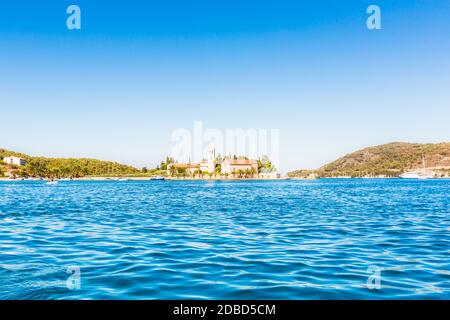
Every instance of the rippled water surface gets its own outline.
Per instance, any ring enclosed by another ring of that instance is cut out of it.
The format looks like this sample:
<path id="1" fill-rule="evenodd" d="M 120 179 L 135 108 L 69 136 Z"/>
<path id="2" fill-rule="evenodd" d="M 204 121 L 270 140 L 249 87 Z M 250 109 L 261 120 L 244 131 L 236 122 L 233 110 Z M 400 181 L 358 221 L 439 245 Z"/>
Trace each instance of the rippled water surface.
<path id="1" fill-rule="evenodd" d="M 348 180 L 283 181 L 141 181 L 69 181 L 47 186 L 44 182 L 0 182 L 0 299 L 191 299 L 205 298 L 228 299 L 420 299 L 450 299 L 450 180 L 429 180 L 425 181 L 352 179 Z M 69 290 L 66 285 L 68 266 L 79 267 L 81 272 L 81 289 Z M 367 289 L 368 276 L 371 267 L 380 271 L 381 289 Z"/>

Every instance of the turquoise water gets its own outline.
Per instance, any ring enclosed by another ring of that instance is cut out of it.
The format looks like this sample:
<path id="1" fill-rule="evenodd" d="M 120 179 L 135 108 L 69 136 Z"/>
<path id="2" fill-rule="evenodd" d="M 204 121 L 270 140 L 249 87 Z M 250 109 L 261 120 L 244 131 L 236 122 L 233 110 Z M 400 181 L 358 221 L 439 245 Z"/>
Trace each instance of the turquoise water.
<path id="1" fill-rule="evenodd" d="M 67 181 L 48 186 L 43 182 L 0 182 L 0 299 L 196 299 L 200 298 L 239 299 L 450 299 L 450 180 L 415 180 L 350 179 L 345 180 L 287 181 L 226 181 L 222 182 L 190 181 Z M 69 289 L 66 284 L 69 265 L 80 269 L 80 289 Z M 380 286 L 370 291 L 367 287 L 370 266 L 379 271 Z"/>

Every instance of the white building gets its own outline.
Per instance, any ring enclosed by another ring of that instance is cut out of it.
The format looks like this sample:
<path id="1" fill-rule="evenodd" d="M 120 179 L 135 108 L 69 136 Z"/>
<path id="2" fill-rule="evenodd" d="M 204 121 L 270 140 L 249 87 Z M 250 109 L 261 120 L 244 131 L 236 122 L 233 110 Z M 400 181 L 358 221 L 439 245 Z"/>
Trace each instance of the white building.
<path id="1" fill-rule="evenodd" d="M 210 168 L 208 162 L 209 161 L 201 161 L 198 165 L 200 170 L 203 172 L 209 172 Z"/>
<path id="2" fill-rule="evenodd" d="M 225 159 L 222 163 L 221 170 L 222 174 L 232 174 L 240 171 L 244 171 L 248 170 L 252 171 L 254 175 L 258 175 L 258 165 L 257 161 L 253 160 L 241 159 Z"/>
<path id="3" fill-rule="evenodd" d="M 26 161 L 25 159 L 13 156 L 8 156 L 10 157 L 5 157 L 3 160 L 4 163 L 9 165 L 24 166 L 26 165 Z"/>

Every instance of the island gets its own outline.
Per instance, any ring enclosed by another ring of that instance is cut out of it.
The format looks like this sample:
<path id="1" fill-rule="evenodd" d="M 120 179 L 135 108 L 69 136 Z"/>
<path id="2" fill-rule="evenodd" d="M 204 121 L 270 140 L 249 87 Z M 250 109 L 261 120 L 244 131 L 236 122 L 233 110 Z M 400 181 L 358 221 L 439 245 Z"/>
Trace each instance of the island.
<path id="1" fill-rule="evenodd" d="M 288 173 L 288 177 L 303 179 L 328 178 L 390 178 L 403 177 L 415 174 L 419 177 L 423 174 L 430 177 L 439 178 L 446 178 L 450 177 L 450 143 L 446 142 L 433 144 L 431 143 L 426 144 L 397 142 L 390 143 L 366 148 L 350 153 L 315 170 L 301 169 L 293 171 Z"/>
<path id="2" fill-rule="evenodd" d="M 88 158 L 57 158 L 37 157 L 0 148 L 0 179 L 38 179 L 57 180 L 61 179 L 84 180 L 118 180 L 126 179 L 133 180 L 154 179 L 158 180 L 167 179 L 175 180 L 184 179 L 193 179 L 197 180 L 210 179 L 280 179 L 275 167 L 266 155 L 256 160 L 236 155 L 223 157 L 216 154 L 214 147 L 210 146 L 208 150 L 208 158 L 196 163 L 181 163 L 172 158 L 168 157 L 155 167 L 150 169 L 146 167 L 139 169 L 135 167 L 111 161 L 105 161 Z"/>

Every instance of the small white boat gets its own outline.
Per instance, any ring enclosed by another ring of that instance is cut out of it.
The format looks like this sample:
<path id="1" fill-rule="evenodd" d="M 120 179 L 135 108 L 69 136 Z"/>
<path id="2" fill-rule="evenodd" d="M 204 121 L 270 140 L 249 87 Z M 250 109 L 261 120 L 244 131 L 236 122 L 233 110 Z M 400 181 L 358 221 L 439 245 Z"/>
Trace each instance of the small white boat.
<path id="1" fill-rule="evenodd" d="M 400 175 L 399 177 L 405 179 L 419 179 L 423 180 L 426 179 L 430 179 L 434 178 L 434 176 L 431 172 L 425 171 L 417 171 L 415 172 L 406 172 Z"/>
<path id="2" fill-rule="evenodd" d="M 50 185 L 54 185 L 58 184 L 58 181 L 56 180 L 48 180 L 46 184 Z"/>
<path id="3" fill-rule="evenodd" d="M 398 177 L 405 179 L 421 179 L 421 180 L 434 178 L 434 175 L 432 171 L 427 170 L 425 163 L 425 158 L 423 155 L 422 160 L 422 169 L 417 170 L 403 173 Z"/>
<path id="4" fill-rule="evenodd" d="M 416 172 L 406 172 L 402 174 L 398 177 L 405 179 L 419 179 L 420 177 L 418 173 Z"/>

